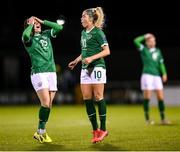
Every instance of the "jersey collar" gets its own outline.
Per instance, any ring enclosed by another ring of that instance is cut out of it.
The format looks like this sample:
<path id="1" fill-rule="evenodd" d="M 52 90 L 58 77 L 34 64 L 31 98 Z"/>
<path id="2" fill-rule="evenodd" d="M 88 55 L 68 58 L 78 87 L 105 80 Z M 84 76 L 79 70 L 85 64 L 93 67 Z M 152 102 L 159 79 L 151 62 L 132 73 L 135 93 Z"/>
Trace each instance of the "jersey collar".
<path id="1" fill-rule="evenodd" d="M 39 33 L 35 33 L 34 36 L 39 36 L 41 34 Z"/>
<path id="2" fill-rule="evenodd" d="M 150 48 L 149 50 L 151 53 L 157 50 L 155 49 L 157 48 Z"/>
<path id="3" fill-rule="evenodd" d="M 86 33 L 90 33 L 94 28 L 96 26 L 93 26 L 90 30 L 86 30 Z"/>

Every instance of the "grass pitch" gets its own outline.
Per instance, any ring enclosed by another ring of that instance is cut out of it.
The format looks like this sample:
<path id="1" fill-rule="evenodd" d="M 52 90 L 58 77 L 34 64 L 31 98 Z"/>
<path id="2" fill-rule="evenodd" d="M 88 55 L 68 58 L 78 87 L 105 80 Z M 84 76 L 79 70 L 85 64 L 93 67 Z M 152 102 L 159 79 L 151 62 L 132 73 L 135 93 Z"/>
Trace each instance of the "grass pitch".
<path id="1" fill-rule="evenodd" d="M 112 105 L 107 107 L 108 112 L 107 119 L 107 128 L 109 132 L 109 136 L 101 143 L 93 144 L 91 142 L 91 126 L 86 114 L 85 107 L 83 106 L 72 106 L 58 105 L 53 107 L 51 113 L 47 127 L 48 133 L 53 140 L 52 144 L 41 144 L 32 138 L 37 127 L 39 106 L 0 106 L 0 151 L 14 150 L 15 151 L 80 151 L 111 151 L 140 150 L 145 151 L 150 150 L 155 151 L 159 150 L 163 151 L 174 150 L 180 150 L 180 107 L 166 107 L 166 115 L 174 124 L 166 126 L 159 125 L 159 113 L 157 107 L 151 107 L 150 116 L 157 123 L 154 125 L 147 126 L 144 121 L 144 116 L 142 106 L 133 106 L 129 105 L 125 106 L 121 105 Z"/>

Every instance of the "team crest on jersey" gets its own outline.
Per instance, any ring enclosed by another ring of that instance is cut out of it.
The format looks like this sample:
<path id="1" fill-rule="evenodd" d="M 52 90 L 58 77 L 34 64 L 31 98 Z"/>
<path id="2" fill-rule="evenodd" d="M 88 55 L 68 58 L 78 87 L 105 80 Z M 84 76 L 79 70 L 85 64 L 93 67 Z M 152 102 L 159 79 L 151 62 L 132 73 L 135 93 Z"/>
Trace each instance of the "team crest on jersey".
<path id="1" fill-rule="evenodd" d="M 157 52 L 153 52 L 152 55 L 153 60 L 157 60 L 158 58 L 158 53 Z"/>
<path id="2" fill-rule="evenodd" d="M 90 34 L 88 35 L 87 35 L 86 39 L 88 40 L 92 38 L 92 35 Z"/>

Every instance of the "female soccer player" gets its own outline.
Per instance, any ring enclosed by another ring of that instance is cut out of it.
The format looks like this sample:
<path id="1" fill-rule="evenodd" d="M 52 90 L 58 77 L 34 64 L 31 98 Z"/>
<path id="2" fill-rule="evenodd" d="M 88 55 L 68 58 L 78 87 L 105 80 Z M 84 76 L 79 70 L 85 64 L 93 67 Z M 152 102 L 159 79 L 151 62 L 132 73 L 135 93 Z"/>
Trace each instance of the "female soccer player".
<path id="1" fill-rule="evenodd" d="M 96 7 L 98 8 L 92 8 L 84 10 L 82 14 L 81 21 L 82 25 L 84 29 L 81 34 L 81 54 L 73 61 L 68 64 L 69 68 L 72 69 L 81 61 L 82 61 L 81 80 L 81 89 L 84 101 L 86 106 L 86 110 L 93 129 L 93 134 L 92 143 L 95 143 L 103 140 L 106 135 L 107 137 L 108 133 L 106 130 L 106 104 L 104 98 L 104 85 L 106 82 L 106 68 L 104 58 L 105 57 L 110 54 L 109 46 L 108 45 L 105 34 L 102 30 L 104 23 L 104 15 L 103 11 L 101 7 Z M 98 122 L 97 124 L 95 105 L 94 106 L 93 98 L 94 98 L 98 106 L 99 115 L 100 119 L 100 129 L 98 129 Z"/>
<path id="2" fill-rule="evenodd" d="M 162 81 L 165 82 L 167 81 L 167 74 L 166 69 L 162 55 L 161 51 L 160 49 L 156 47 L 156 40 L 154 35 L 149 33 L 138 37 L 134 39 L 134 42 L 137 48 L 140 52 L 141 57 L 143 64 L 143 69 L 141 79 L 141 88 L 143 91 L 144 101 L 143 105 L 144 109 L 145 117 L 147 124 L 154 124 L 154 121 L 150 120 L 149 115 L 149 103 L 153 89 L 157 92 L 156 93 L 158 101 L 158 105 L 161 119 L 161 124 L 169 124 L 170 122 L 165 119 L 165 106 L 164 102 L 163 85 Z M 143 43 L 145 40 L 145 46 Z M 162 75 L 162 80 L 161 78 Z"/>
<path id="3" fill-rule="evenodd" d="M 25 21 L 25 29 L 22 35 L 22 39 L 25 47 L 30 57 L 32 66 L 31 69 L 31 81 L 41 103 L 41 106 L 39 110 L 39 120 L 38 129 L 36 133 L 35 131 L 34 138 L 37 139 L 40 143 L 47 142 L 52 142 L 52 140 L 48 135 L 45 129 L 45 126 L 48 120 L 54 97 L 57 90 L 57 81 L 55 64 L 53 54 L 53 50 L 51 42 L 51 38 L 53 37 L 53 38 L 64 28 L 56 23 L 45 20 L 42 20 L 36 17 L 31 17 Z M 44 25 L 52 29 L 49 30 L 41 31 L 41 25 Z"/>

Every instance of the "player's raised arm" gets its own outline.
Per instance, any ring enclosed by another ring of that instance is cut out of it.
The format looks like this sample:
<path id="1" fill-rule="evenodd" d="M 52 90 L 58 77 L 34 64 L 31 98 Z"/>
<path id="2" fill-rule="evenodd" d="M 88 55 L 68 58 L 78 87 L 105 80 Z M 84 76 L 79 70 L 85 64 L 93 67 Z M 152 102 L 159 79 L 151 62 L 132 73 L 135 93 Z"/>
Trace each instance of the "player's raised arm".
<path id="1" fill-rule="evenodd" d="M 58 24 L 58 23 L 46 20 L 42 20 L 36 17 L 34 17 L 38 22 L 53 29 L 52 32 L 53 30 L 53 35 L 55 35 L 59 33 L 63 28 L 63 26 Z"/>
<path id="2" fill-rule="evenodd" d="M 34 20 L 32 17 L 28 19 L 25 21 L 25 29 L 22 35 L 22 40 L 26 43 L 30 40 L 32 31 L 33 31 Z"/>
<path id="3" fill-rule="evenodd" d="M 142 43 L 145 39 L 145 35 L 140 35 L 142 36 L 139 36 L 134 39 L 134 43 L 137 48 L 140 49 L 142 45 Z"/>

